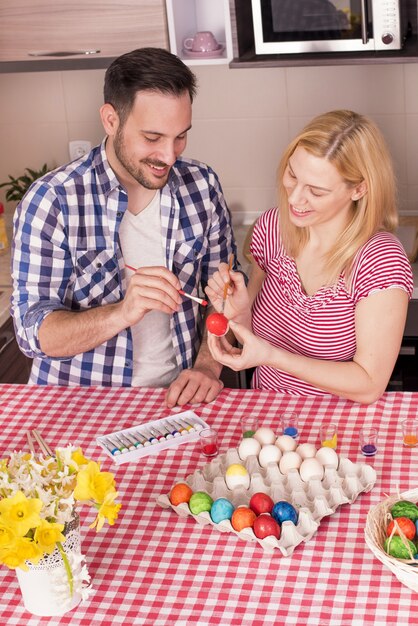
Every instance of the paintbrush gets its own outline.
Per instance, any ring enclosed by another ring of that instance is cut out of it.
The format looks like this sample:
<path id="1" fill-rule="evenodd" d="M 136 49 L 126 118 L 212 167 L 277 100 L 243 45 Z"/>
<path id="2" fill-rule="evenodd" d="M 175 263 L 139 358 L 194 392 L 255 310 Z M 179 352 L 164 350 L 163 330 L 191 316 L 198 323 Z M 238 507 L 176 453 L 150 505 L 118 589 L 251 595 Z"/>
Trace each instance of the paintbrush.
<path id="1" fill-rule="evenodd" d="M 226 301 L 228 294 L 228 290 L 231 284 L 229 280 L 224 286 L 223 293 L 223 297 L 222 301 L 221 312 L 224 313 L 224 310 Z M 232 253 L 229 258 L 228 266 L 228 270 L 231 271 L 232 270 L 234 257 Z"/>
<path id="2" fill-rule="evenodd" d="M 207 306 L 208 305 L 208 301 L 199 297 L 197 297 L 187 293 L 182 289 L 178 290 L 179 294 L 192 300 L 198 303 L 203 306 Z M 135 268 L 125 263 L 125 267 L 133 271 L 133 272 L 137 272 Z"/>

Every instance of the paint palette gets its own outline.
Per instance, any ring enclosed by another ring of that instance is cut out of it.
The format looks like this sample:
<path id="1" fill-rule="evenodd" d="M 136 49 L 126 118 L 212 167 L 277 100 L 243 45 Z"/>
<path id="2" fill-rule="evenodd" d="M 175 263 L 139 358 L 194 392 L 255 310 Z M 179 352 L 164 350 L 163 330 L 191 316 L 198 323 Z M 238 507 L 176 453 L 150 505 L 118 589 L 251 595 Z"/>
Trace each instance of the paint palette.
<path id="1" fill-rule="evenodd" d="M 136 460 L 145 456 L 156 454 L 165 449 L 174 448 L 185 443 L 197 441 L 201 430 L 210 427 L 207 423 L 190 410 L 166 416 L 167 417 L 141 424 L 129 428 L 97 437 L 97 441 L 114 463 L 118 465 Z"/>

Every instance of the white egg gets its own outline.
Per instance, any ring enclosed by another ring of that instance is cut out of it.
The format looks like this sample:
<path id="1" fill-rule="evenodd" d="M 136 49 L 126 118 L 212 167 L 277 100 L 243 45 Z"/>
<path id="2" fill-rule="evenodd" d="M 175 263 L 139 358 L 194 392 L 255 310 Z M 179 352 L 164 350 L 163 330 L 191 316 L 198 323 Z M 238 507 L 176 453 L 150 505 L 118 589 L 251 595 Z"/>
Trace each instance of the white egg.
<path id="1" fill-rule="evenodd" d="M 252 438 L 244 438 L 241 442 L 238 448 L 238 453 L 241 460 L 245 461 L 249 456 L 254 455 L 258 455 L 261 449 L 261 444 L 256 439 Z"/>
<path id="2" fill-rule="evenodd" d="M 296 452 L 303 458 L 301 459 L 313 458 L 315 457 L 317 449 L 316 449 L 315 445 L 308 443 L 304 443 L 300 445 L 296 448 Z"/>
<path id="3" fill-rule="evenodd" d="M 275 441 L 275 445 L 283 452 L 296 450 L 297 446 L 297 443 L 295 439 L 289 435 L 280 435 Z"/>
<path id="4" fill-rule="evenodd" d="M 276 440 L 276 436 L 274 432 L 271 428 L 267 427 L 259 427 L 254 434 L 254 438 L 259 441 L 261 445 L 265 445 L 274 444 L 275 440 Z"/>
<path id="5" fill-rule="evenodd" d="M 324 469 L 321 463 L 315 458 L 305 458 L 302 462 L 299 468 L 300 477 L 304 482 L 308 482 L 315 478 L 322 480 L 324 473 Z"/>
<path id="6" fill-rule="evenodd" d="M 282 453 L 279 448 L 272 444 L 269 444 L 262 447 L 261 451 L 259 453 L 258 460 L 261 467 L 266 467 L 270 463 L 278 463 L 281 457 L 282 457 Z"/>
<path id="7" fill-rule="evenodd" d="M 287 475 L 291 469 L 299 469 L 302 462 L 302 460 L 300 456 L 297 452 L 293 451 L 286 451 L 283 455 L 279 462 L 279 467 L 281 474 Z"/>
<path id="8" fill-rule="evenodd" d="M 334 469 L 338 469 L 339 459 L 338 455 L 335 450 L 329 447 L 321 447 L 317 452 L 315 458 L 324 466 L 330 466 Z"/>

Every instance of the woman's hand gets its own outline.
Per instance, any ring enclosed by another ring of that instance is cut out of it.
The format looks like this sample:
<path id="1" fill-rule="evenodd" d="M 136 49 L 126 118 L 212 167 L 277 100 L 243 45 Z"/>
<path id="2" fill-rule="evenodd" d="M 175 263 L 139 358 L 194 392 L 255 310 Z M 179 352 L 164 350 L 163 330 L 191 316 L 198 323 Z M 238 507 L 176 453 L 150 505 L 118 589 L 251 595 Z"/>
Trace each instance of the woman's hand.
<path id="1" fill-rule="evenodd" d="M 223 298 L 225 286 L 229 283 L 225 305 L 224 314 L 227 318 L 245 323 L 250 321 L 251 303 L 245 282 L 244 277 L 241 272 L 235 272 L 229 269 L 227 264 L 221 263 L 218 270 L 209 280 L 205 291 L 216 311 L 220 312 L 222 309 Z"/>
<path id="2" fill-rule="evenodd" d="M 271 351 L 275 349 L 266 341 L 253 334 L 249 329 L 242 325 L 232 321 L 230 321 L 230 327 L 238 341 L 242 344 L 242 348 L 238 348 L 231 345 L 225 337 L 216 337 L 208 332 L 207 344 L 214 359 L 223 365 L 235 371 L 239 371 L 262 365 L 266 365 L 270 360 Z"/>

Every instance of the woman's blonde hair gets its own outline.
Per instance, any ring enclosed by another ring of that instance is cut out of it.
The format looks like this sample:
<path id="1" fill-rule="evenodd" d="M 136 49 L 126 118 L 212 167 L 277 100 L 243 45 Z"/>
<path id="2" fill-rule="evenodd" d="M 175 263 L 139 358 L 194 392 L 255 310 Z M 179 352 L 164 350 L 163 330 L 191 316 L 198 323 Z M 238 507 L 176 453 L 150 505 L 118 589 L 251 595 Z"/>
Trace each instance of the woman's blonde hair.
<path id="1" fill-rule="evenodd" d="M 347 226 L 325 257 L 325 267 L 328 271 L 330 285 L 336 281 L 343 270 L 349 273 L 352 262 L 358 250 L 372 235 L 381 230 L 392 232 L 397 226 L 396 185 L 392 162 L 390 155 L 381 132 L 369 118 L 348 110 L 336 110 L 320 115 L 312 120 L 290 144 L 281 159 L 278 171 L 278 183 L 281 237 L 287 253 L 294 258 L 306 244 L 309 237 L 307 228 L 294 226 L 290 221 L 287 194 L 283 184 L 283 177 L 290 158 L 297 147 L 302 147 L 311 154 L 328 160 L 337 170 L 350 187 L 355 187 L 364 181 L 367 190 L 363 197 L 353 203 L 352 216 Z"/>

